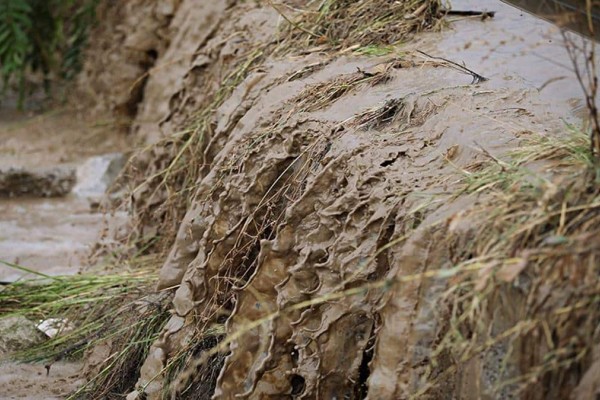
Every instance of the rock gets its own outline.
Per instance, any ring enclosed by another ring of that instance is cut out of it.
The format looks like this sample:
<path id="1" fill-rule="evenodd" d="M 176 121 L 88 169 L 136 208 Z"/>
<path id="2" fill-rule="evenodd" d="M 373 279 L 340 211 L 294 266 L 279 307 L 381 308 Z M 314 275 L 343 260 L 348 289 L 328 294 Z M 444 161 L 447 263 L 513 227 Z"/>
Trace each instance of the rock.
<path id="1" fill-rule="evenodd" d="M 86 162 L 77 169 L 77 185 L 73 188 L 73 193 L 80 197 L 97 199 L 103 196 L 125 165 L 126 161 L 126 157 L 120 153 L 111 153 L 89 158 Z"/>
<path id="2" fill-rule="evenodd" d="M 64 196 L 69 193 L 76 183 L 76 178 L 75 169 L 70 167 L 62 166 L 40 169 L 10 168 L 4 171 L 0 170 L 0 197 L 16 197 L 21 196 L 44 197 L 55 197 Z"/>
<path id="3" fill-rule="evenodd" d="M 36 328 L 45 334 L 48 338 L 53 338 L 59 334 L 63 334 L 72 331 L 75 327 L 69 320 L 65 318 L 50 318 L 40 321 L 36 326 Z"/>
<path id="4" fill-rule="evenodd" d="M 46 340 L 47 338 L 42 332 L 38 330 L 33 322 L 22 316 L 10 316 L 8 317 L 0 318 L 0 355 L 4 355 L 33 346 Z"/>
<path id="5" fill-rule="evenodd" d="M 142 397 L 139 392 L 139 391 L 136 390 L 130 393 L 126 396 L 126 400 L 137 400 L 141 398 Z"/>

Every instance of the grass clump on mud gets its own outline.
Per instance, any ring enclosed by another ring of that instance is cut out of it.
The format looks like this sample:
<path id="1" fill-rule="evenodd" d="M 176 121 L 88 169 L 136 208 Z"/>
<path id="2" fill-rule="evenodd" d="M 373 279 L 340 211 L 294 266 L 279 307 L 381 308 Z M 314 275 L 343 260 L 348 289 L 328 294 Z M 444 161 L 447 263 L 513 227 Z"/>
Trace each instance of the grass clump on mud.
<path id="1" fill-rule="evenodd" d="M 506 162 L 487 154 L 488 160 L 465 172 L 464 187 L 469 196 L 475 196 L 480 200 L 467 211 L 458 214 L 449 222 L 447 246 L 455 251 L 455 267 L 447 289 L 437 303 L 445 312 L 447 324 L 440 334 L 424 383 L 417 396 L 442 390 L 444 382 L 472 367 L 475 372 L 473 387 L 484 384 L 486 394 L 498 398 L 517 396 L 521 398 L 566 398 L 573 393 L 587 398 L 584 373 L 595 360 L 594 351 L 600 337 L 597 327 L 600 316 L 599 308 L 600 244 L 597 239 L 600 232 L 600 190 L 593 158 L 589 151 L 589 137 L 580 131 L 571 128 L 571 133 L 559 138 L 535 134 L 523 140 L 522 147 L 508 154 Z"/>
<path id="2" fill-rule="evenodd" d="M 50 370 L 55 361 L 78 359 L 86 355 L 87 383 L 69 398 L 115 399 L 131 390 L 138 373 L 138 364 L 145 358 L 150 344 L 156 339 L 168 316 L 167 308 L 169 295 L 155 293 L 154 286 L 157 278 L 155 268 L 137 266 L 134 270 L 104 275 L 85 274 L 69 276 L 46 276 L 12 283 L 0 291 L 0 317 L 23 316 L 34 322 L 53 321 L 56 335 L 37 345 L 14 353 L 10 357 L 18 361 L 29 362 L 43 362 Z"/>
<path id="3" fill-rule="evenodd" d="M 347 0 L 327 0 L 319 2 L 315 1 L 309 2 L 305 8 L 298 9 L 281 4 L 270 3 L 289 23 L 285 32 L 283 42 L 286 47 L 298 50 L 313 46 L 325 46 L 332 49 L 338 49 L 354 46 L 362 48 L 365 54 L 386 54 L 387 46 L 396 44 L 406 40 L 411 34 L 434 28 L 439 24 L 442 11 L 440 0 L 410 0 L 406 1 L 370 0 L 351 1 Z"/>

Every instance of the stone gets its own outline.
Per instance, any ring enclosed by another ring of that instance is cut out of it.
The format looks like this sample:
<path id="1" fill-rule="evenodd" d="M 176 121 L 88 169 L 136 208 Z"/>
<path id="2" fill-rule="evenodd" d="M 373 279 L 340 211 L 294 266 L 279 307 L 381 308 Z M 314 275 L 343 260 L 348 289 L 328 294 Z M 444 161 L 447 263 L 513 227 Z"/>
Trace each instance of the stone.
<path id="1" fill-rule="evenodd" d="M 22 196 L 39 197 L 59 197 L 67 195 L 75 185 L 76 181 L 76 175 L 74 167 L 60 166 L 58 167 L 30 169 L 26 168 L 10 168 L 6 170 L 0 170 L 0 197 L 18 197 Z"/>
<path id="2" fill-rule="evenodd" d="M 90 158 L 77 168 L 77 183 L 72 192 L 79 197 L 97 199 L 102 197 L 112 184 L 119 174 L 125 165 L 126 161 L 126 157 L 120 153 L 110 153 Z"/>
<path id="3" fill-rule="evenodd" d="M 0 318 L 0 356 L 8 354 L 17 351 L 22 350 L 40 343 L 48 338 L 40 331 L 36 327 L 35 323 L 22 316 L 10 316 L 8 317 Z"/>

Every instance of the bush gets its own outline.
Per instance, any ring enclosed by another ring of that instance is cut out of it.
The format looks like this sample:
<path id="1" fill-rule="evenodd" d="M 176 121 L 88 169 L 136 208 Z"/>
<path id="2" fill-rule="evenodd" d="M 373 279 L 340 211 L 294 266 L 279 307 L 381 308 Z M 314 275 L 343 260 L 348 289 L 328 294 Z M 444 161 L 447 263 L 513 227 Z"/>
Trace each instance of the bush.
<path id="1" fill-rule="evenodd" d="M 74 76 L 81 66 L 81 53 L 86 41 L 88 29 L 94 19 L 94 11 L 98 0 L 1 0 L 0 5 L 0 75 L 3 94 L 11 83 L 15 84 L 19 92 L 18 107 L 22 108 L 26 93 L 26 75 L 32 73 L 41 73 L 44 79 L 44 88 L 49 95 L 51 79 L 68 79 Z"/>

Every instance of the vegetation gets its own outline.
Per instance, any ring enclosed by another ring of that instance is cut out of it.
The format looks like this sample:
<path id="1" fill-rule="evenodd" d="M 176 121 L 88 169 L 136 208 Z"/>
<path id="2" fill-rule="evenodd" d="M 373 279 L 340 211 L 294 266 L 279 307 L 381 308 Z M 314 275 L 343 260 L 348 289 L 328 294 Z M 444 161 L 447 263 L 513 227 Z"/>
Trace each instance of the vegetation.
<path id="1" fill-rule="evenodd" d="M 42 74 L 45 92 L 49 95 L 52 79 L 71 79 L 81 68 L 81 52 L 85 45 L 88 29 L 93 21 L 97 0 L 3 0 L 0 4 L 0 76 L 4 93 L 11 83 L 19 90 L 18 105 L 22 109 L 27 92 L 27 77 L 31 74 Z"/>
<path id="2" fill-rule="evenodd" d="M 112 357 L 98 361 L 98 367 L 89 372 L 88 382 L 69 398 L 81 398 L 94 394 L 95 398 L 112 398 L 130 390 L 137 379 L 135 375 L 138 365 L 146 356 L 150 344 L 156 340 L 161 329 L 169 316 L 167 306 L 170 297 L 164 293 L 155 293 L 152 288 L 157 278 L 155 260 L 146 256 L 130 261 L 128 270 L 107 274 L 85 274 L 69 276 L 49 276 L 12 263 L 0 260 L 0 264 L 22 271 L 37 275 L 37 278 L 15 282 L 0 291 L 0 315 L 4 317 L 18 315 L 23 316 L 33 321 L 54 321 L 58 332 L 53 338 L 12 355 L 15 360 L 29 362 L 44 362 L 49 369 L 54 362 L 66 359 L 77 359 L 90 352 L 97 346 L 109 349 Z M 133 371 L 133 375 L 120 373 L 122 371 Z"/>

